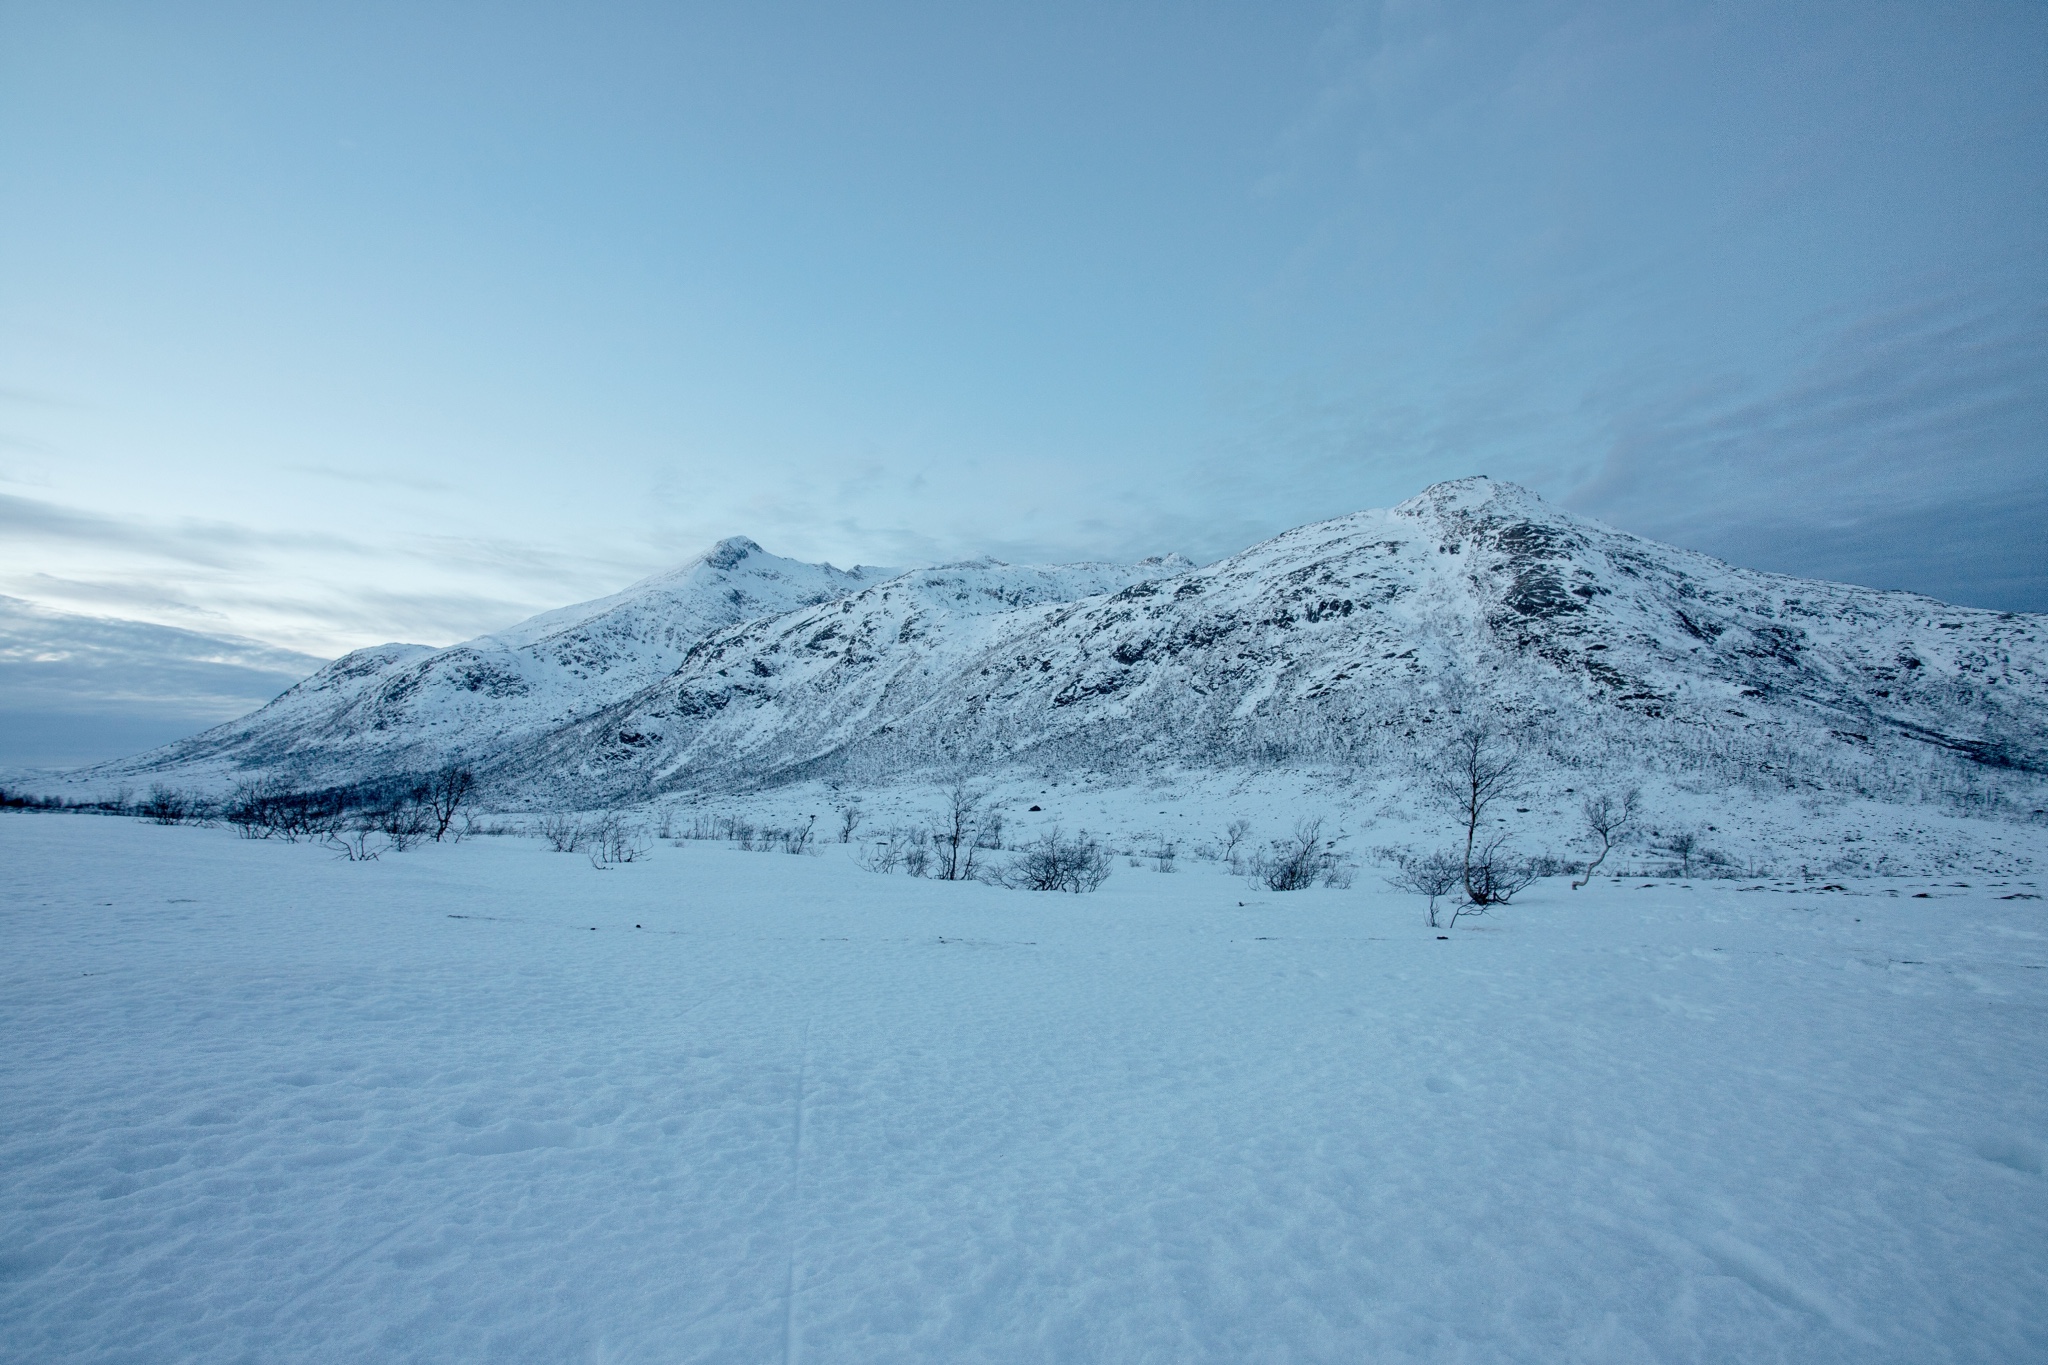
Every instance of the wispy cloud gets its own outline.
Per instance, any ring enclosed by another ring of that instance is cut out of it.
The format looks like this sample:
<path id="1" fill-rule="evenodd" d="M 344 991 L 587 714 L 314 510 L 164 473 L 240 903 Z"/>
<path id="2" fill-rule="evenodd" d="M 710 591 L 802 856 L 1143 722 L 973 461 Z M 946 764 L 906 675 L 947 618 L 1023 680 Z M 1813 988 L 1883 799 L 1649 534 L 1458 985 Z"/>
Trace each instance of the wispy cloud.
<path id="1" fill-rule="evenodd" d="M 1731 375 L 1615 408 L 1611 442 L 1598 474 L 1570 494 L 1571 504 L 1617 524 L 1763 567 L 1942 592 L 1966 603 L 2033 610 L 2048 608 L 2048 564 L 2026 519 L 2048 502 L 2048 307 L 1945 292 L 1819 326 L 1812 360 L 1778 381 Z"/>
<path id="2" fill-rule="evenodd" d="M 203 718 L 225 719 L 254 708 L 318 668 L 324 660 L 237 636 L 209 634 L 132 620 L 56 612 L 12 597 L 0 597 L 0 710 L 91 711 L 113 705 L 140 706 Z"/>

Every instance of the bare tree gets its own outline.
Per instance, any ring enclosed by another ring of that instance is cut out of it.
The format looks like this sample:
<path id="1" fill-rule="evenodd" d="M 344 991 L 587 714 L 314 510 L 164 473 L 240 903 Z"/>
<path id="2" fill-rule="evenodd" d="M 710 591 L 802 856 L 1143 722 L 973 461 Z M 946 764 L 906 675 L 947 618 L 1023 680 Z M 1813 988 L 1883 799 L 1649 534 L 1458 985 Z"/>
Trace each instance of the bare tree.
<path id="1" fill-rule="evenodd" d="M 1691 877 L 1693 860 L 1702 856 L 1701 837 L 1698 831 L 1690 829 L 1681 829 L 1664 836 L 1654 847 L 1679 859 L 1681 877 Z"/>
<path id="2" fill-rule="evenodd" d="M 1638 788 L 1631 787 L 1617 797 L 1605 792 L 1587 795 L 1581 802 L 1581 815 L 1589 834 L 1600 841 L 1600 852 L 1586 867 L 1582 876 L 1570 884 L 1573 890 L 1580 889 L 1588 884 L 1617 841 L 1627 833 L 1637 817 L 1640 793 Z"/>
<path id="3" fill-rule="evenodd" d="M 968 880 L 974 878 L 983 802 L 987 794 L 985 790 L 972 786 L 963 779 L 954 783 L 947 793 L 947 804 L 933 838 L 935 854 L 932 876 L 941 880 Z"/>
<path id="4" fill-rule="evenodd" d="M 838 813 L 840 817 L 839 834 L 838 842 L 843 845 L 851 842 L 855 833 L 865 818 L 865 812 L 858 807 L 850 805 L 841 808 Z"/>
<path id="5" fill-rule="evenodd" d="M 1491 892 L 1486 879 L 1475 879 L 1473 873 L 1478 831 L 1490 810 L 1498 803 L 1515 799 L 1523 790 L 1526 763 L 1519 743 L 1492 721 L 1477 718 L 1457 730 L 1438 756 L 1429 777 L 1432 795 L 1459 818 L 1463 833 L 1463 882 L 1468 897 L 1475 905 L 1488 905 Z"/>
<path id="6" fill-rule="evenodd" d="M 1397 872 L 1387 880 L 1394 888 L 1427 896 L 1427 927 L 1438 928 L 1438 901 L 1461 885 L 1464 875 L 1463 862 L 1455 849 L 1442 849 L 1424 855 L 1408 849 L 1394 853 Z"/>
<path id="7" fill-rule="evenodd" d="M 1219 842 L 1219 849 L 1222 860 L 1231 864 L 1235 871 L 1239 860 L 1239 848 L 1250 835 L 1252 828 L 1250 821 L 1242 818 L 1232 819 Z"/>
<path id="8" fill-rule="evenodd" d="M 450 763 L 432 775 L 423 786 L 422 803 L 432 815 L 431 837 L 438 843 L 448 832 L 458 811 L 471 794 L 474 787 L 474 777 L 469 769 Z"/>

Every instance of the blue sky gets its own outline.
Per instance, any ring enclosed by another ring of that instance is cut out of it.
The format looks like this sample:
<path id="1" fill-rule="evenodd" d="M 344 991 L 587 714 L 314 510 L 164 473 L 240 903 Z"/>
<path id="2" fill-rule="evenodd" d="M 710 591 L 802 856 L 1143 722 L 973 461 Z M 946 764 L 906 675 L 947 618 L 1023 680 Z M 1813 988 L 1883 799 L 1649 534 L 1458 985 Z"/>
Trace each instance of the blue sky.
<path id="1" fill-rule="evenodd" d="M 1624 528 L 1752 564 L 2011 609 L 2048 610 L 2048 12 L 2041 4 L 1664 4 L 1619 4 L 133 5 L 0 3 L 0 591 L 37 608 L 236 636 L 320 656 L 391 638 L 443 643 L 621 585 L 735 533 L 797 558 L 892 564 L 992 553 L 1010 559 L 1221 555 L 1302 521 L 1397 501 L 1436 479 L 1485 471 Z"/>

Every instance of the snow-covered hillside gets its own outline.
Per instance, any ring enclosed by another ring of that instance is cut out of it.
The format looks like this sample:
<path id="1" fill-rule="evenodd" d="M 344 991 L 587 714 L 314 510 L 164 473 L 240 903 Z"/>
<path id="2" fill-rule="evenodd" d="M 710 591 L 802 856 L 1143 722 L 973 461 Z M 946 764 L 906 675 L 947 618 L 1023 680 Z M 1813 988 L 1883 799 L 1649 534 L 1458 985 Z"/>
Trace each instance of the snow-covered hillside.
<path id="1" fill-rule="evenodd" d="M 395 643 L 357 651 L 330 664 L 255 713 L 175 745 L 91 772 L 87 777 L 168 776 L 210 787 L 258 774 L 297 782 L 334 782 L 431 767 L 449 759 L 490 761 L 633 694 L 671 671 L 699 639 L 718 628 L 831 600 L 895 572 L 860 566 L 848 571 L 775 557 L 747 538 L 727 538 L 677 570 L 649 578 L 608 597 L 544 613 L 512 627 L 444 649 Z"/>
<path id="2" fill-rule="evenodd" d="M 218 789 L 255 776 L 302 784 L 369 779 L 458 757 L 475 768 L 501 804 L 620 804 L 675 793 L 760 789 L 814 781 L 884 784 L 961 771 L 1087 772 L 1143 780 L 1167 770 L 1316 766 L 1393 774 L 1475 707 L 1522 731 L 1555 770 L 1662 772 L 1734 785 L 1831 790 L 1900 801 L 1983 783 L 2031 791 L 2048 767 L 2048 619 L 1959 608 L 1913 595 L 1759 573 L 1635 537 L 1553 507 L 1515 485 L 1473 478 L 1437 485 L 1401 505 L 1298 528 L 1204 569 L 1177 559 L 1035 568 L 980 561 L 899 574 L 792 563 L 733 539 L 676 573 L 451 649 L 388 646 L 342 659 L 249 718 L 80 781 L 168 780 Z"/>
<path id="3" fill-rule="evenodd" d="M 1402 505 L 1296 529 L 1208 568 L 1154 576 L 1090 598 L 1000 601 L 983 592 L 875 587 L 832 604 L 716 634 L 691 650 L 674 674 L 507 765 L 530 783 L 572 779 L 586 791 L 631 794 L 832 776 L 881 781 L 918 768 L 1015 764 L 1103 772 L 1172 765 L 1214 767 L 1296 760 L 1383 764 L 1426 744 L 1448 709 L 1483 705 L 1526 727 L 1562 764 L 1718 766 L 1731 779 L 1798 768 L 1866 787 L 1948 762 L 2032 772 L 2048 768 L 2048 621 L 1952 607 L 1918 596 L 1758 573 L 1621 533 L 1550 506 L 1515 485 L 1471 479 L 1438 485 Z"/>

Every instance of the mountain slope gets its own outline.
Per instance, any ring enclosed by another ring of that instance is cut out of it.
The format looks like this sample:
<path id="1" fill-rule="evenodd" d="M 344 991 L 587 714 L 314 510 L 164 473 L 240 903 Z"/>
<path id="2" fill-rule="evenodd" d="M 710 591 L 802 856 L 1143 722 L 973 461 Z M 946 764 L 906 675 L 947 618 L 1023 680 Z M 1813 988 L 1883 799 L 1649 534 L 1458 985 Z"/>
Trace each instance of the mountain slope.
<path id="1" fill-rule="evenodd" d="M 932 766 L 1028 763 L 1106 771 L 1161 764 L 1227 765 L 1303 759 L 1395 762 L 1425 745 L 1448 711 L 1483 706 L 1527 728 L 1563 763 L 1714 765 L 1735 776 L 1807 767 L 1833 781 L 1881 784 L 1954 758 L 1990 768 L 2048 771 L 2048 650 L 2042 617 L 1960 609 L 1917 596 L 1758 573 L 1618 532 L 1548 505 L 1516 485 L 1470 479 L 1435 486 L 1400 506 L 1299 528 L 1203 570 L 1157 574 L 1075 602 L 1026 593 L 1013 602 L 971 583 L 880 585 L 831 604 L 713 635 L 688 652 L 673 675 L 507 759 L 508 778 L 615 796 L 841 775 L 869 781 Z"/>
<path id="2" fill-rule="evenodd" d="M 633 694 L 673 670 L 700 637 L 725 626 L 830 600 L 892 573 L 862 566 L 848 571 L 775 557 L 746 538 L 730 538 L 682 566 L 595 601 L 544 613 L 519 624 L 445 649 L 399 643 L 360 650 L 335 661 L 256 712 L 188 740 L 95 772 L 136 775 L 171 772 L 220 777 L 257 771 L 301 782 L 345 781 L 374 774 L 426 768 L 457 757 L 472 761 L 504 754 Z"/>
<path id="3" fill-rule="evenodd" d="M 887 717 L 926 698 L 964 666 L 1038 614 L 1193 566 L 1177 556 L 1124 565 L 1015 566 L 988 559 L 908 573 L 834 601 L 711 634 L 691 648 L 673 677 L 550 737 L 532 752 L 508 756 L 507 776 L 544 786 L 565 772 L 638 786 L 647 761 L 676 753 L 676 744 L 723 746 L 710 768 L 746 767 L 752 773 L 787 778 L 818 754 L 870 737 Z"/>

